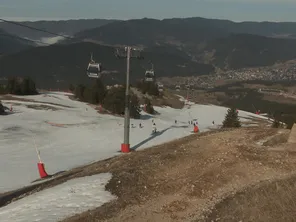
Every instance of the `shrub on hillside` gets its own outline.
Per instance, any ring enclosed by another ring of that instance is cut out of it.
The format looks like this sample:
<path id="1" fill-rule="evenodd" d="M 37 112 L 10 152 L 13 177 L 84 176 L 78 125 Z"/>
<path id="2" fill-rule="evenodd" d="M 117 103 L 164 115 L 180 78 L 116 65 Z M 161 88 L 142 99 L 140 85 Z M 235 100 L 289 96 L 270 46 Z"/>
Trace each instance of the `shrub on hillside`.
<path id="1" fill-rule="evenodd" d="M 8 80 L 8 82 L 6 86 L 6 92 L 10 94 L 21 95 L 34 95 L 38 94 L 35 83 L 30 77 L 21 78 L 13 77 Z"/>
<path id="2" fill-rule="evenodd" d="M 147 94 L 146 93 L 152 96 L 158 96 L 160 95 L 157 84 L 154 82 L 150 82 L 141 81 L 137 82 L 137 87 L 143 94 Z"/>
<path id="3" fill-rule="evenodd" d="M 279 120 L 281 119 L 276 118 L 273 120 L 272 127 L 273 128 L 285 128 L 285 124 L 284 123 Z"/>
<path id="4" fill-rule="evenodd" d="M 4 84 L 0 84 L 0 94 L 6 94 L 7 92 L 7 86 Z"/>
<path id="5" fill-rule="evenodd" d="M 76 86 L 74 92 L 75 97 L 80 100 L 83 101 L 83 97 L 84 91 L 86 87 L 84 85 L 80 84 Z"/>
<path id="6" fill-rule="evenodd" d="M 222 127 L 225 128 L 236 128 L 241 127 L 241 123 L 238 116 L 237 110 L 235 108 L 231 108 L 229 109 L 228 109 L 227 113 L 223 122 L 223 123 Z"/>
<path id="7" fill-rule="evenodd" d="M 82 101 L 94 104 L 102 103 L 106 95 L 107 90 L 106 89 L 106 88 L 100 79 L 98 79 L 91 87 L 87 87 L 81 84 L 75 87 L 74 93 L 76 98 L 77 98 Z"/>
<path id="8" fill-rule="evenodd" d="M 107 93 L 105 98 L 103 102 L 103 107 L 107 110 L 115 114 L 119 114 L 122 115 L 124 114 L 125 106 L 125 87 L 119 87 L 117 88 L 115 87 L 110 89 Z M 130 117 L 135 118 L 140 118 L 140 110 L 139 101 L 136 95 L 132 94 L 130 97 Z"/>
<path id="9" fill-rule="evenodd" d="M 135 119 L 140 119 L 141 115 L 141 113 L 140 115 L 141 110 L 138 97 L 136 95 L 132 94 L 130 98 L 130 116 Z"/>
<path id="10" fill-rule="evenodd" d="M 272 124 L 272 127 L 275 128 L 279 128 L 280 126 L 281 125 L 279 120 L 275 118 Z"/>
<path id="11" fill-rule="evenodd" d="M 294 123 L 296 119 L 296 115 L 295 108 L 296 110 L 296 105 L 292 103 L 282 103 L 274 101 L 265 100 L 263 96 L 265 94 L 261 94 L 256 91 L 252 89 L 243 89 L 243 91 L 240 98 L 225 99 L 224 101 L 221 101 L 221 105 L 231 107 L 235 106 L 239 109 L 244 110 L 250 112 L 254 112 L 254 106 L 257 110 L 261 110 L 262 113 L 269 113 L 270 117 L 274 118 L 275 115 L 281 122 L 287 123 L 287 128 L 291 128 Z M 225 87 L 221 92 L 227 91 L 231 90 L 229 86 L 222 86 Z M 239 92 L 236 89 L 235 92 Z M 281 115 L 282 112 L 285 115 Z M 214 90 L 218 91 L 216 88 Z M 238 84 L 240 83 L 235 83 Z"/>
<path id="12" fill-rule="evenodd" d="M 2 115 L 6 114 L 5 109 L 5 108 L 1 102 L 0 100 L 0 115 Z"/>
<path id="13" fill-rule="evenodd" d="M 146 112 L 150 114 L 155 114 L 155 111 L 152 104 L 151 105 L 151 101 L 147 98 L 145 98 Z"/>
<path id="14" fill-rule="evenodd" d="M 75 86 L 72 84 L 70 84 L 69 87 L 70 92 L 74 92 L 75 90 Z"/>

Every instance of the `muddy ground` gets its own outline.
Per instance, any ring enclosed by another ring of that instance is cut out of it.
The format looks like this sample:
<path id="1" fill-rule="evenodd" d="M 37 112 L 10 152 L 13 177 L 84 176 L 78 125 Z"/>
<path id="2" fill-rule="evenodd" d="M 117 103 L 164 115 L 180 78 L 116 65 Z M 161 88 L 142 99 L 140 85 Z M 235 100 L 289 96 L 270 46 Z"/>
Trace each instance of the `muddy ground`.
<path id="1" fill-rule="evenodd" d="M 118 199 L 93 210 L 68 218 L 63 222 L 90 221 L 119 221 L 140 222 L 156 221 L 160 222 L 183 221 L 251 221 L 255 218 L 259 221 L 279 221 L 281 215 L 288 215 L 285 221 L 292 221 L 294 215 L 291 209 L 289 200 L 294 202 L 294 198 L 287 199 L 279 197 L 293 196 L 288 193 L 296 190 L 294 183 L 285 181 L 293 180 L 296 167 L 296 153 L 293 148 L 283 149 L 289 145 L 285 144 L 289 130 L 267 128 L 260 125 L 260 127 L 247 128 L 205 133 L 194 135 L 161 145 L 102 161 L 64 173 L 58 178 L 35 187 L 22 193 L 22 196 L 59 184 L 69 179 L 106 172 L 111 172 L 114 176 L 105 188 L 116 195 Z M 280 196 L 276 198 L 278 202 L 274 205 L 274 198 L 267 198 L 276 194 Z M 278 217 L 273 216 L 276 208 Z M 265 191 L 260 197 L 260 189 Z M 19 195 L 9 196 L 17 199 Z M 10 199 L 6 196 L 6 202 Z"/>

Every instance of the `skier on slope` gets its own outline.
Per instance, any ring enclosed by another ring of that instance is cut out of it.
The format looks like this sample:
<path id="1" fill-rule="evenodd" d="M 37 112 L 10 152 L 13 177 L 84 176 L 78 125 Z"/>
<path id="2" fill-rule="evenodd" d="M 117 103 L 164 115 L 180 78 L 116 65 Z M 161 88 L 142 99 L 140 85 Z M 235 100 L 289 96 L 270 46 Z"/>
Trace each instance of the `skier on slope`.
<path id="1" fill-rule="evenodd" d="M 156 125 L 157 124 L 153 123 L 153 129 L 152 133 L 156 133 L 157 132 Z"/>

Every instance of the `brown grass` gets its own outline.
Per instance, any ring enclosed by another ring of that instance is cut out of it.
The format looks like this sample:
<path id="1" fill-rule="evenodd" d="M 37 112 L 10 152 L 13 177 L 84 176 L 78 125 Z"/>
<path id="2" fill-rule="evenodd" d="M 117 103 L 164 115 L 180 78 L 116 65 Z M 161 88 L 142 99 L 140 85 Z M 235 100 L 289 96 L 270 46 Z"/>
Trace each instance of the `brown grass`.
<path id="1" fill-rule="evenodd" d="M 216 205 L 213 211 L 206 219 L 197 221 L 223 221 L 227 222 L 236 221 L 259 221 L 263 222 L 280 221 L 296 221 L 296 185 L 295 187 L 296 179 L 296 175 L 290 178 L 271 182 L 263 182 L 247 189 L 234 195 L 229 197 L 220 203 Z"/>
<path id="2" fill-rule="evenodd" d="M 280 144 L 286 143 L 288 141 L 290 130 L 282 130 L 284 131 L 274 136 L 267 140 L 263 143 L 263 146 L 276 146 Z"/>
<path id="3" fill-rule="evenodd" d="M 155 106 L 168 106 L 176 109 L 180 109 L 184 107 L 184 102 L 181 102 L 179 97 L 175 95 L 170 92 L 166 91 L 162 92 L 164 93 L 162 98 L 157 98 L 152 101 L 152 104 Z"/>

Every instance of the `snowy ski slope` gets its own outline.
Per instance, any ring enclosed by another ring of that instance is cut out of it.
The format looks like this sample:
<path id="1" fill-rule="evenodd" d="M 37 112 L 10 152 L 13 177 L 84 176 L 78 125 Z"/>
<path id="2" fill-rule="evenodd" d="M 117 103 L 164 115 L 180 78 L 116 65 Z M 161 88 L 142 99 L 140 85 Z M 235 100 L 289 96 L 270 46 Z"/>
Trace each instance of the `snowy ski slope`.
<path id="1" fill-rule="evenodd" d="M 0 208 L 0 222 L 29 222 L 33 221 L 52 222 L 60 221 L 68 217 L 100 206 L 117 198 L 105 190 L 105 186 L 111 178 L 113 176 L 109 173 L 100 174 L 86 177 L 72 179 L 62 184 L 56 186 L 33 194 L 11 203 L 4 207 Z"/>
<path id="2" fill-rule="evenodd" d="M 120 145 L 123 140 L 123 118 L 100 114 L 85 103 L 80 102 L 69 99 L 67 95 L 62 93 L 50 93 L 34 96 L 29 96 L 19 97 L 20 100 L 2 100 L 3 105 L 10 107 L 12 104 L 14 114 L 6 116 L 0 116 L 0 193 L 15 189 L 29 184 L 34 180 L 39 178 L 37 167 L 38 160 L 35 149 L 35 143 L 40 151 L 42 159 L 49 174 L 52 174 L 75 167 L 114 156 L 119 155 Z M 197 119 L 198 121 L 200 130 L 205 131 L 212 127 L 212 120 L 217 124 L 221 124 L 228 109 L 222 107 L 207 105 L 192 105 L 190 109 L 185 108 L 181 110 L 173 109 L 168 107 L 164 108 L 154 107 L 160 114 L 153 117 L 155 123 L 159 132 L 156 136 L 151 136 L 152 126 L 152 122 L 151 115 L 143 113 L 143 119 L 139 120 L 131 120 L 131 124 L 135 124 L 135 128 L 131 128 L 130 139 L 130 144 L 133 149 L 141 149 L 166 142 L 189 135 L 194 128 L 188 124 L 188 120 Z M 239 114 L 242 121 L 246 121 L 245 117 L 267 118 L 242 111 Z M 44 105 L 58 110 L 49 110 L 37 109 L 31 106 Z M 22 98 L 34 100 L 30 102 L 20 101 Z M 143 128 L 137 126 L 142 122 Z M 173 122 L 177 120 L 177 125 Z"/>

